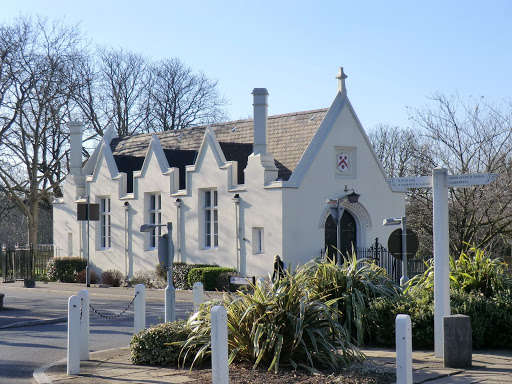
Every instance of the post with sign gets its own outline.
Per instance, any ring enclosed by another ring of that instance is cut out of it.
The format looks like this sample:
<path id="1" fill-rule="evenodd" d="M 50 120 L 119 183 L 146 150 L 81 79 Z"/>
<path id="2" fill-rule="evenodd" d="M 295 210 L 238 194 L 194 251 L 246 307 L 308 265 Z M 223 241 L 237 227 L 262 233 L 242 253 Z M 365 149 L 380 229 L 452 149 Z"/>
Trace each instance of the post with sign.
<path id="1" fill-rule="evenodd" d="M 87 229 L 86 233 L 87 241 L 83 245 L 83 249 L 86 250 L 87 255 L 86 278 L 86 286 L 90 288 L 90 275 L 89 264 L 90 256 L 89 239 L 89 235 L 90 221 L 99 221 L 99 204 L 90 204 L 90 199 L 88 195 L 86 198 L 86 203 L 79 202 L 77 205 L 77 221 L 87 221 Z"/>
<path id="2" fill-rule="evenodd" d="M 175 309 L 175 289 L 173 285 L 173 271 L 174 249 L 174 245 L 172 239 L 172 222 L 168 222 L 167 225 L 168 233 L 159 237 L 158 242 L 158 257 L 160 266 L 167 271 L 167 285 L 165 291 L 165 322 L 172 322 L 176 320 Z M 164 224 L 143 224 L 140 228 L 140 232 L 149 232 L 158 227 L 165 226 Z"/>
<path id="3" fill-rule="evenodd" d="M 401 218 L 388 219 L 384 219 L 383 224 L 384 226 L 391 225 L 402 225 L 402 229 L 398 229 L 392 232 L 388 240 L 388 250 L 392 256 L 401 260 L 402 262 L 402 275 L 400 281 L 400 285 L 405 285 L 409 279 L 407 275 L 408 266 L 407 265 L 408 255 L 414 256 L 418 249 L 419 245 L 418 239 L 415 233 L 411 230 L 407 228 L 406 221 L 406 217 L 399 217 Z"/>
<path id="4" fill-rule="evenodd" d="M 449 257 L 448 192 L 448 188 L 465 187 L 476 185 L 486 185 L 497 179 L 498 175 L 493 173 L 453 175 L 448 175 L 445 168 L 434 168 L 431 176 L 409 177 L 399 177 L 386 180 L 393 191 L 406 191 L 410 188 L 433 188 L 433 227 L 434 249 L 434 344 L 436 357 L 443 357 L 444 345 L 442 322 L 444 317 L 450 315 Z"/>
<path id="5" fill-rule="evenodd" d="M 172 322 L 176 320 L 175 309 L 175 289 L 173 285 L 173 270 L 174 248 L 172 237 L 172 222 L 167 223 L 168 233 L 163 235 L 159 238 L 158 249 L 158 256 L 161 267 L 167 270 L 167 285 L 165 289 L 165 322 Z"/>

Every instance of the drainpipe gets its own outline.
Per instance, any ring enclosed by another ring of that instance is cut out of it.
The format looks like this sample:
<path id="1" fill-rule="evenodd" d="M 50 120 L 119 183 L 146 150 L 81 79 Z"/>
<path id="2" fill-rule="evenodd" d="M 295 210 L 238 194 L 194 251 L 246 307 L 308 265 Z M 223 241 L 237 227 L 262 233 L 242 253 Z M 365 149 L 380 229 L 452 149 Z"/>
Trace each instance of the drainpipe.
<path id="1" fill-rule="evenodd" d="M 240 254 L 239 237 L 240 233 L 239 220 L 239 209 L 240 199 L 239 194 L 235 194 L 233 198 L 233 200 L 235 203 L 235 219 L 236 249 L 236 253 L 237 271 L 240 272 Z"/>
<path id="2" fill-rule="evenodd" d="M 125 242 L 124 246 L 125 250 L 125 271 L 126 281 L 130 280 L 129 279 L 128 272 L 129 247 L 129 243 L 128 245 L 129 237 L 129 226 L 128 228 L 129 222 L 129 214 L 130 206 L 129 202 L 126 201 L 124 204 L 125 214 Z"/>
<path id="3" fill-rule="evenodd" d="M 181 204 L 182 202 L 180 198 L 177 198 L 174 204 L 176 206 L 177 210 L 176 214 L 177 220 L 177 232 L 176 230 L 177 238 L 177 253 L 178 253 L 177 257 L 177 261 L 180 262 L 182 261 L 181 254 L 181 220 L 180 216 L 181 210 L 180 211 Z"/>

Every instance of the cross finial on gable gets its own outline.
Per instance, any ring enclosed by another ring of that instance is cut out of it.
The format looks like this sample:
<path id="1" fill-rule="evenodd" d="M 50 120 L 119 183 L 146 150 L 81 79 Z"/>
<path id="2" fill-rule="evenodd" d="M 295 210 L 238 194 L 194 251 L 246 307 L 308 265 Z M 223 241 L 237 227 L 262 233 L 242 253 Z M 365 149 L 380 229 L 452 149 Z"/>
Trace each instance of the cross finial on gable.
<path id="1" fill-rule="evenodd" d="M 345 80 L 347 77 L 343 70 L 343 67 L 340 67 L 339 71 L 336 77 L 337 80 L 338 78 L 338 92 L 345 92 L 346 94 L 346 89 Z"/>

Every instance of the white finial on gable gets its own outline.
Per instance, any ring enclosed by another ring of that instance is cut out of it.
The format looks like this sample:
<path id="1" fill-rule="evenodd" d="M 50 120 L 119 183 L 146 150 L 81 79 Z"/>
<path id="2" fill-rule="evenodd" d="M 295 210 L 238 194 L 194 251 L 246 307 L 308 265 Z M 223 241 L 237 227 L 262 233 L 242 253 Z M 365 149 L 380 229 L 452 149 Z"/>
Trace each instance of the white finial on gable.
<path id="1" fill-rule="evenodd" d="M 336 77 L 337 80 L 338 78 L 338 92 L 342 92 L 345 93 L 347 92 L 345 82 L 345 80 L 347 77 L 343 70 L 343 67 L 340 67 L 339 71 Z"/>

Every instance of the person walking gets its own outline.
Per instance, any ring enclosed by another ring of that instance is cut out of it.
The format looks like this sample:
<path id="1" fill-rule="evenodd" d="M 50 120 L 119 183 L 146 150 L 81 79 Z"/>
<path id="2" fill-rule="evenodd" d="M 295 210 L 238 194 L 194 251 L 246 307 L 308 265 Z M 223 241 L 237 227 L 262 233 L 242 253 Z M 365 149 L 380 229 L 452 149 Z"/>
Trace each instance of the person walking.
<path id="1" fill-rule="evenodd" d="M 284 264 L 279 255 L 276 255 L 274 259 L 274 270 L 272 278 L 272 281 L 275 282 L 279 280 L 280 278 L 284 277 Z"/>

